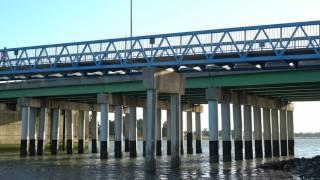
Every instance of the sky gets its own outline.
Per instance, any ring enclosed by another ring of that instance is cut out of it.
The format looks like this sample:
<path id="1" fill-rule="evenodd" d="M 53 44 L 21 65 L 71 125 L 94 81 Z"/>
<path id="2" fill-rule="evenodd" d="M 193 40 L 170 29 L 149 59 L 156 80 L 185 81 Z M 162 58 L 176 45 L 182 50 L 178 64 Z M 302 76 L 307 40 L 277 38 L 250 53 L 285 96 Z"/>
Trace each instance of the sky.
<path id="1" fill-rule="evenodd" d="M 52 1 L 36 0 L 1 0 L 0 21 L 0 50 L 3 46 L 8 48 L 78 41 L 105 39 L 120 37 L 128 37 L 130 33 L 130 0 L 92 0 L 88 1 L 72 0 L 56 0 Z M 142 35 L 199 30 L 256 25 L 293 22 L 304 21 L 319 20 L 318 12 L 320 4 L 319 0 L 214 0 L 133 0 L 133 35 Z M 315 132 L 320 131 L 320 123 L 317 118 L 317 107 L 320 107 L 318 102 L 304 103 L 295 103 L 294 121 L 295 125 L 295 132 Z M 203 127 L 207 127 L 207 121 L 203 121 Z M 202 118 L 206 118 L 206 111 Z M 138 117 L 142 114 L 138 112 Z"/>

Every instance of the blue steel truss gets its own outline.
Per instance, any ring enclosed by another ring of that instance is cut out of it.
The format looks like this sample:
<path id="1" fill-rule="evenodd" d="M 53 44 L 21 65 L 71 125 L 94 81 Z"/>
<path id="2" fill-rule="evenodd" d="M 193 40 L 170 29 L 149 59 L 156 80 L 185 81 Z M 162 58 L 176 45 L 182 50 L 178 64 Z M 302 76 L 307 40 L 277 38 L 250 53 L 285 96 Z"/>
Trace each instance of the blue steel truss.
<path id="1" fill-rule="evenodd" d="M 280 24 L 221 29 L 189 32 L 142 36 L 135 37 L 68 43 L 6 49 L 0 50 L 1 54 L 0 75 L 9 75 L 58 72 L 69 71 L 95 71 L 113 69 L 124 69 L 150 67 L 157 67 L 161 66 L 170 67 L 185 65 L 193 66 L 213 64 L 221 64 L 278 61 L 297 61 L 311 59 L 320 59 L 320 21 L 305 22 Z"/>

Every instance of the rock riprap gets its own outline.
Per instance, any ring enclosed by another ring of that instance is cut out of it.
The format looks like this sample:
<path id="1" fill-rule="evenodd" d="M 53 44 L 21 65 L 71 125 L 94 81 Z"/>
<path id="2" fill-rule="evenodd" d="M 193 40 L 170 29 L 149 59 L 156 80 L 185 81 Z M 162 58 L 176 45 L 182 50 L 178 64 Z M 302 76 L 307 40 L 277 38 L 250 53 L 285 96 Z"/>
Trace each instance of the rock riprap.
<path id="1" fill-rule="evenodd" d="M 316 156 L 312 158 L 294 158 L 289 160 L 277 161 L 263 164 L 259 166 L 258 167 L 258 168 L 267 169 L 279 170 L 288 171 L 292 173 L 293 174 L 297 175 L 302 178 L 315 179 L 316 179 L 320 178 L 320 156 Z"/>

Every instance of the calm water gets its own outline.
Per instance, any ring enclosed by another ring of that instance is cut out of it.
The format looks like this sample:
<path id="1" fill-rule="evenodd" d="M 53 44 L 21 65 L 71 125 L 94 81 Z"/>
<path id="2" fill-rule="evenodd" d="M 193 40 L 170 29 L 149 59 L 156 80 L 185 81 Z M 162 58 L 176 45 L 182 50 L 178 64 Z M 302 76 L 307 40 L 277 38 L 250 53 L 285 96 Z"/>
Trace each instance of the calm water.
<path id="1" fill-rule="evenodd" d="M 140 148 L 142 145 L 141 141 L 138 144 L 138 153 L 139 157 L 134 159 L 129 158 L 126 152 L 123 159 L 113 159 L 113 142 L 110 143 L 110 158 L 107 160 L 100 160 L 98 154 L 89 154 L 79 155 L 75 154 L 71 156 L 66 155 L 62 152 L 57 156 L 52 156 L 48 154 L 43 157 L 24 158 L 20 158 L 18 154 L 14 153 L 10 153 L 0 154 L 0 179 L 90 179 L 196 179 L 285 179 L 299 179 L 290 173 L 279 171 L 257 169 L 256 166 L 265 162 L 271 161 L 273 159 L 245 161 L 225 163 L 221 162 L 212 164 L 209 163 L 208 152 L 208 142 L 203 140 L 203 149 L 204 153 L 200 155 L 182 155 L 182 165 L 180 169 L 170 169 L 170 158 L 165 155 L 157 158 L 157 170 L 155 174 L 144 173 L 144 159 Z M 295 149 L 296 153 L 296 157 L 311 157 L 320 154 L 320 139 L 296 139 L 296 144 Z M 163 141 L 163 153 L 166 154 L 166 143 Z"/>

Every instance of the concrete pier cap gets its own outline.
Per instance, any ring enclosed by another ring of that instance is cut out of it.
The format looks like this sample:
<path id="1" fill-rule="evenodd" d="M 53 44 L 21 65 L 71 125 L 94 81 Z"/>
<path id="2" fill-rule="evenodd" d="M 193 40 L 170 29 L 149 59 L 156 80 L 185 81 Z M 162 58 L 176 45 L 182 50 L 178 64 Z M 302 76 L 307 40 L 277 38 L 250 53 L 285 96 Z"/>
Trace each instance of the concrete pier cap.
<path id="1" fill-rule="evenodd" d="M 184 86 L 185 78 L 182 74 L 170 71 L 157 68 L 146 68 L 144 69 L 143 70 L 143 84 L 146 90 L 157 90 L 157 92 L 174 94 L 178 94 L 183 95 L 184 93 Z"/>

